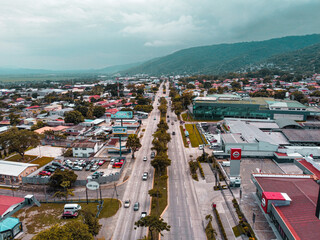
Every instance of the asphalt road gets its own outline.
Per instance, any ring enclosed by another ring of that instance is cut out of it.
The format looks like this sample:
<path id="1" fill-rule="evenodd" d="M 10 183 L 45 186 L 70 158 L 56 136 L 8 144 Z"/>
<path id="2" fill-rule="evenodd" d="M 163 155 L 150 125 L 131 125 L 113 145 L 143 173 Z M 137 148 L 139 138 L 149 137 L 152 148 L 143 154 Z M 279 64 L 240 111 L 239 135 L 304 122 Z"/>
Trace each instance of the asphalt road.
<path id="1" fill-rule="evenodd" d="M 158 99 L 160 95 L 160 90 L 156 97 L 153 105 L 154 109 L 150 114 L 147 123 L 146 131 L 144 132 L 144 136 L 141 142 L 142 146 L 139 151 L 135 153 L 135 161 L 130 178 L 125 185 L 125 191 L 122 200 L 123 202 L 130 199 L 132 205 L 128 208 L 121 207 L 119 215 L 112 239 L 117 240 L 127 240 L 131 239 L 136 240 L 142 238 L 147 235 L 147 228 L 141 228 L 134 229 L 134 223 L 140 219 L 141 212 L 146 211 L 149 215 L 150 209 L 151 199 L 147 192 L 152 189 L 153 169 L 150 163 L 151 159 L 150 158 L 152 143 L 152 135 L 156 129 L 160 118 L 160 113 L 157 107 Z M 142 176 L 144 172 L 148 172 L 149 176 L 147 181 L 142 181 Z M 134 211 L 133 206 L 135 202 L 139 202 L 140 206 L 139 211 Z M 148 160 L 143 162 L 143 156 L 147 156 Z"/>
<path id="2" fill-rule="evenodd" d="M 171 109 L 168 109 L 169 117 L 170 121 L 169 126 L 169 133 L 175 132 L 175 135 L 171 135 L 172 139 L 169 144 L 168 155 L 172 162 L 169 168 L 169 205 L 163 217 L 164 219 L 171 227 L 169 232 L 163 232 L 164 236 L 162 239 L 191 240 L 202 240 L 206 238 L 201 219 L 199 205 L 193 181 L 190 175 L 186 152 L 183 143 L 179 127 L 180 125 L 179 121 L 174 121 L 177 118 L 175 114 L 171 112 Z M 172 121 L 175 123 L 171 125 Z"/>

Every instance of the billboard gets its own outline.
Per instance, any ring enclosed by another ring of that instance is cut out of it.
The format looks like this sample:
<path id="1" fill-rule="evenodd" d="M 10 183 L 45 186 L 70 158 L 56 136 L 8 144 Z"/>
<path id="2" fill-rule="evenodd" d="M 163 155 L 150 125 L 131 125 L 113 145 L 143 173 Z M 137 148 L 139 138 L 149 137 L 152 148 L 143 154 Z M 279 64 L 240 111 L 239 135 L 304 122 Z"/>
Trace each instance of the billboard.
<path id="1" fill-rule="evenodd" d="M 133 112 L 131 111 L 118 111 L 117 113 L 113 114 L 111 114 L 111 118 L 114 119 L 132 119 L 133 117 Z"/>
<path id="2" fill-rule="evenodd" d="M 231 148 L 231 160 L 241 160 L 241 148 Z"/>
<path id="3" fill-rule="evenodd" d="M 113 128 L 112 126 L 112 130 L 114 134 L 127 134 L 127 127 L 114 126 Z"/>

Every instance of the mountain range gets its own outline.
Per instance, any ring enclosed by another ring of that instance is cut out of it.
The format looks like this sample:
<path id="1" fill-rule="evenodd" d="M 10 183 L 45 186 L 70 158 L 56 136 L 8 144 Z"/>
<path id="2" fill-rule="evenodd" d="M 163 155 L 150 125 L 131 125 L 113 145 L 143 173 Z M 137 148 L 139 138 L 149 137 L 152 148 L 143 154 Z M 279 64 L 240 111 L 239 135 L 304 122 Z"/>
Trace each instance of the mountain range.
<path id="1" fill-rule="evenodd" d="M 260 66 L 278 68 L 282 70 L 294 71 L 303 73 L 307 71 L 316 72 L 320 72 L 320 34 L 313 34 L 311 35 L 282 37 L 263 41 L 244 42 L 229 44 L 218 44 L 207 46 L 194 47 L 177 51 L 171 54 L 144 62 L 113 66 L 100 69 L 60 71 L 54 71 L 42 69 L 20 69 L 0 68 L 0 75 L 39 74 L 60 74 L 69 73 L 110 74 L 119 73 L 123 75 L 127 74 L 131 75 L 136 74 L 143 73 L 151 75 L 174 74 L 219 74 L 229 72 L 242 71 Z"/>

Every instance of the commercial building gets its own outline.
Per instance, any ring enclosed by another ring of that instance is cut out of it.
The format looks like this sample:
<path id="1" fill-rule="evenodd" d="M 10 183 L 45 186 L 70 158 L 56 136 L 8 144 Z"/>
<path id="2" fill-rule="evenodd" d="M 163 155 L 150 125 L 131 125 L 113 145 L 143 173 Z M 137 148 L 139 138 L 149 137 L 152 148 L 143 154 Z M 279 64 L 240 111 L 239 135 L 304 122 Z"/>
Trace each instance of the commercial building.
<path id="1" fill-rule="evenodd" d="M 86 158 L 91 156 L 95 153 L 102 147 L 102 143 L 100 142 L 86 140 L 80 141 L 81 140 L 77 141 L 72 144 L 73 156 L 73 157 Z"/>
<path id="2" fill-rule="evenodd" d="M 318 202 L 319 185 L 313 180 L 313 176 L 307 175 L 302 175 L 260 174 L 252 174 L 252 180 L 256 187 L 256 194 L 260 202 L 260 206 L 266 217 L 269 223 L 273 228 L 278 239 L 291 240 L 299 239 L 303 240 L 320 239 L 319 200 Z"/>
<path id="3" fill-rule="evenodd" d="M 37 170 L 38 164 L 33 164 L 17 162 L 0 160 L 0 182 L 7 184 L 17 183 L 21 181 L 21 178 L 27 176 L 36 170 Z"/>
<path id="4" fill-rule="evenodd" d="M 208 120 L 213 119 L 222 119 L 226 117 L 239 118 L 268 119 L 274 119 L 287 118 L 302 121 L 306 121 L 308 116 L 320 116 L 320 111 L 316 108 L 306 106 L 296 101 L 286 100 L 276 100 L 272 98 L 253 98 L 247 97 L 243 98 L 236 95 L 213 95 L 206 97 L 196 97 L 193 101 L 192 108 L 189 108 L 191 111 L 195 119 L 203 119 Z"/>

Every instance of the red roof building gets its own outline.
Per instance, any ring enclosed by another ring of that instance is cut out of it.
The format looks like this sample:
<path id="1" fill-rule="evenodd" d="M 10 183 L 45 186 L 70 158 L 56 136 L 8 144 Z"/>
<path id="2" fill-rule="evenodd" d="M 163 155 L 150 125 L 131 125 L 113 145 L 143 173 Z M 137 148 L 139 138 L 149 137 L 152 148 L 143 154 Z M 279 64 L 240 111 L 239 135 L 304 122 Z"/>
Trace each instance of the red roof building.
<path id="1" fill-rule="evenodd" d="M 16 197 L 1 195 L 0 196 L 0 216 L 3 217 L 9 212 L 10 212 L 18 205 L 24 202 L 25 200 L 24 198 Z"/>
<path id="2" fill-rule="evenodd" d="M 316 215 L 316 209 L 319 190 L 319 186 L 310 175 L 298 175 L 252 174 L 252 179 L 257 188 L 257 194 L 260 201 L 261 199 L 261 206 L 267 213 L 267 215 L 273 223 L 282 239 L 299 239 L 303 240 L 320 239 L 320 221 Z M 271 204 L 267 202 L 271 200 Z"/>

